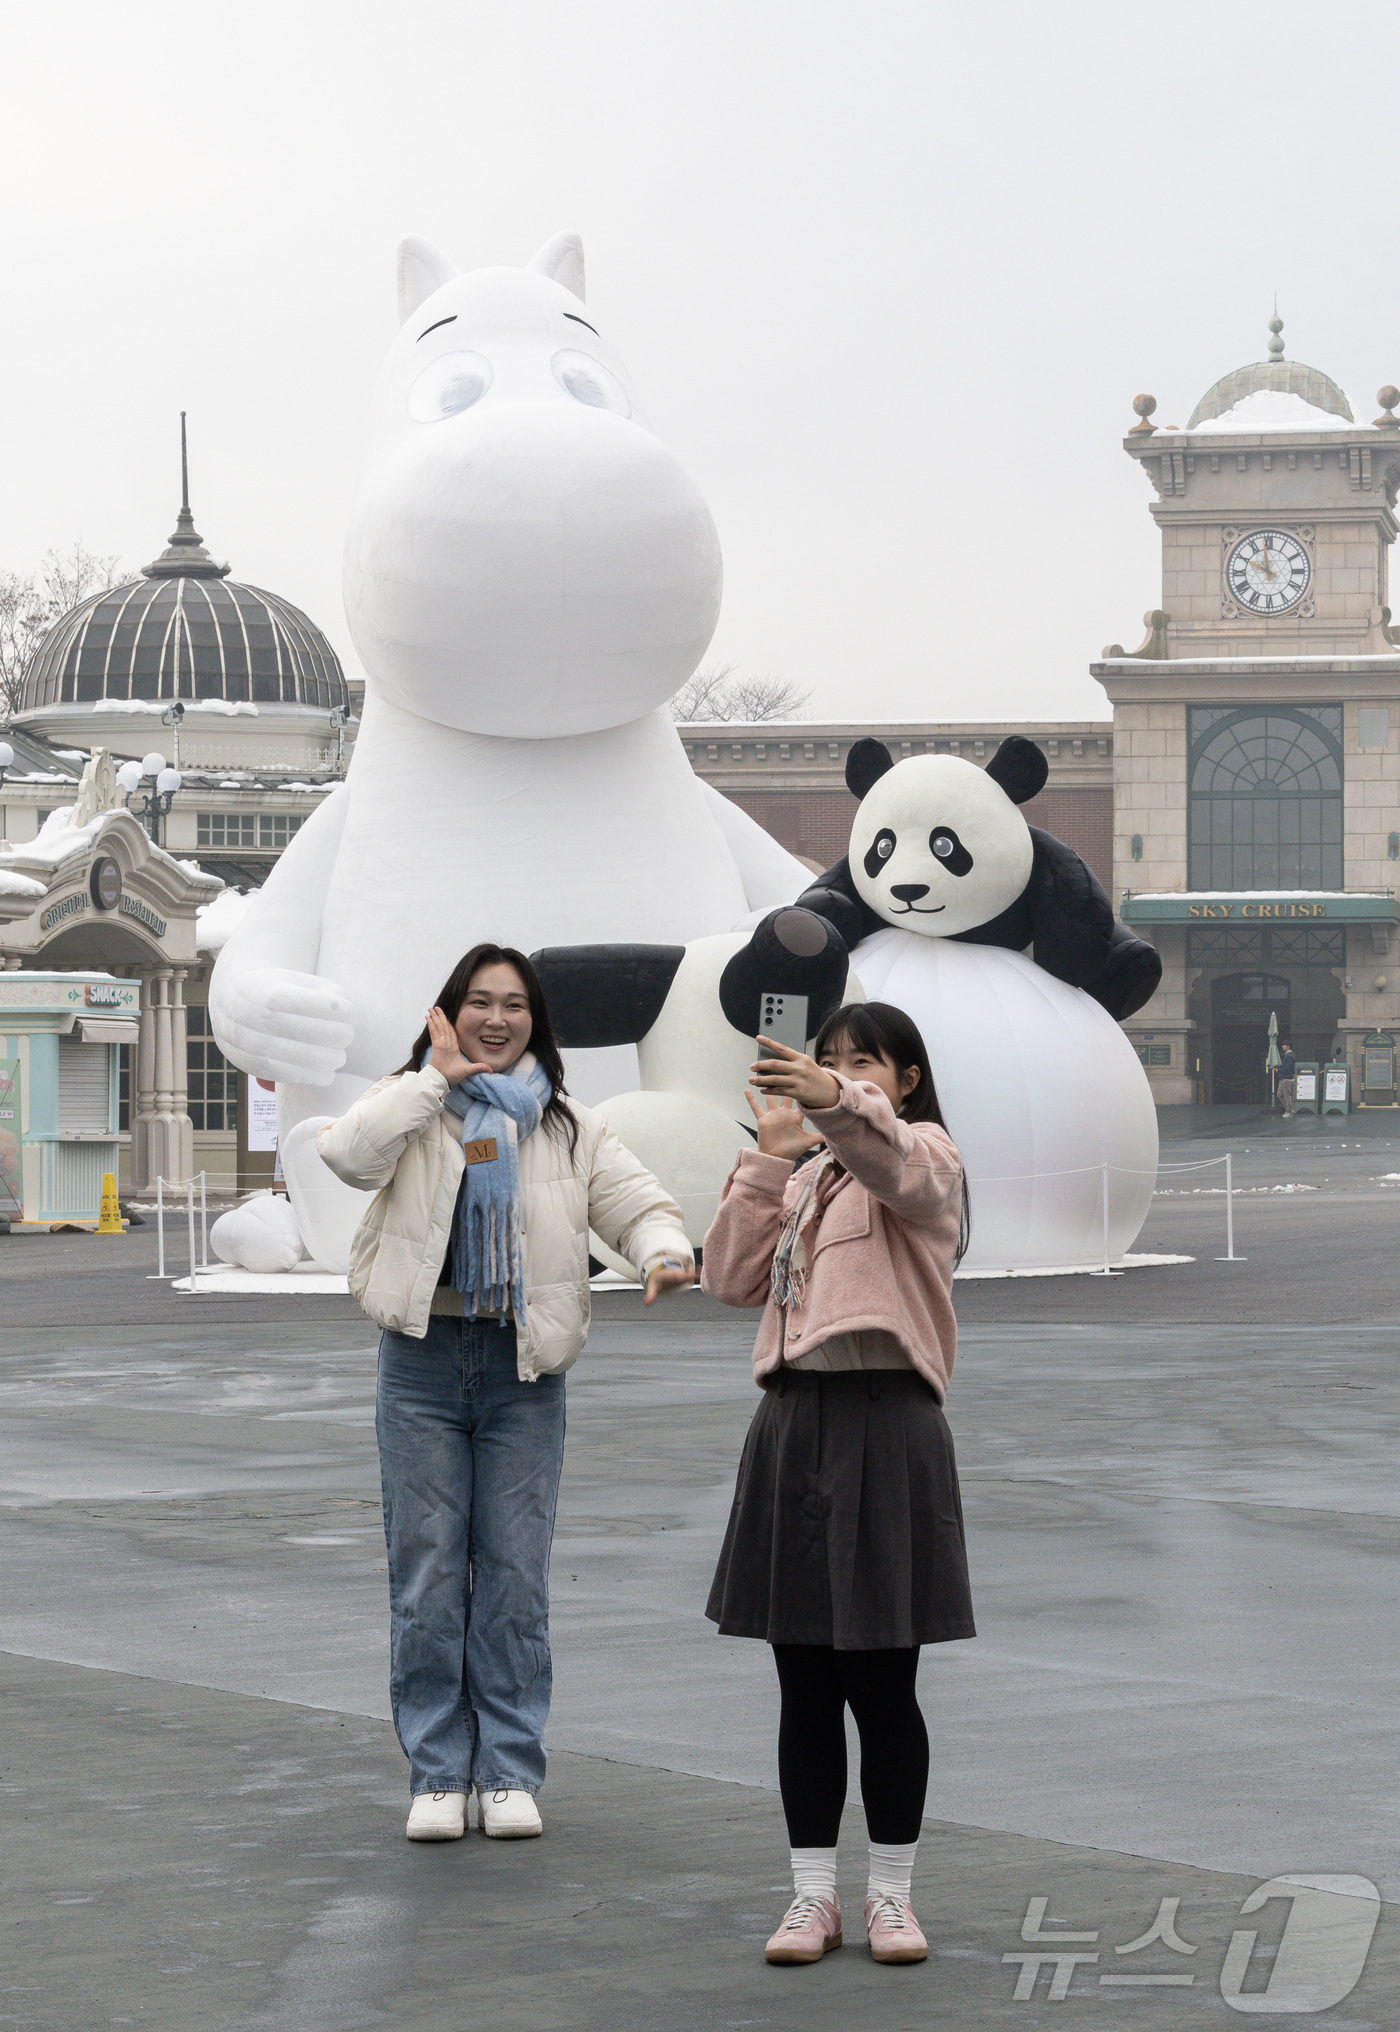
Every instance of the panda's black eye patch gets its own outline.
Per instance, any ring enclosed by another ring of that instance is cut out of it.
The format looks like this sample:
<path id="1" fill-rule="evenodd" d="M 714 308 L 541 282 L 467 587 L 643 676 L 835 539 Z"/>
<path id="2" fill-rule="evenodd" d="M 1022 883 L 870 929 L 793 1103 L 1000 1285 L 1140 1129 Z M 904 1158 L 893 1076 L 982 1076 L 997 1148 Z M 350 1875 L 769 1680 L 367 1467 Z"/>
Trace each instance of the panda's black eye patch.
<path id="1" fill-rule="evenodd" d="M 974 866 L 973 858 L 952 828 L 945 825 L 939 825 L 934 828 L 929 837 L 930 850 L 944 869 L 955 877 L 965 876 Z"/>
<path id="2" fill-rule="evenodd" d="M 896 835 L 890 828 L 883 828 L 874 839 L 864 858 L 864 869 L 869 878 L 874 879 L 893 854 L 896 844 Z"/>

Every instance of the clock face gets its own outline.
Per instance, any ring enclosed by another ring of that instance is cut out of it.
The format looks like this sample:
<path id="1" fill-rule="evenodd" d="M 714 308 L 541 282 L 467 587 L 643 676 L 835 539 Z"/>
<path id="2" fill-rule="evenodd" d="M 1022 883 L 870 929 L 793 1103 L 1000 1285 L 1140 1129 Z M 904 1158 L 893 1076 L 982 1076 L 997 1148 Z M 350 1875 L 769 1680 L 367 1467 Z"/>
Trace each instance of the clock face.
<path id="1" fill-rule="evenodd" d="M 1254 614 L 1277 614 L 1295 606 L 1307 592 L 1311 571 L 1307 552 L 1297 538 L 1281 530 L 1268 529 L 1251 532 L 1235 545 L 1226 562 L 1226 578 L 1231 595 L 1243 607 Z"/>

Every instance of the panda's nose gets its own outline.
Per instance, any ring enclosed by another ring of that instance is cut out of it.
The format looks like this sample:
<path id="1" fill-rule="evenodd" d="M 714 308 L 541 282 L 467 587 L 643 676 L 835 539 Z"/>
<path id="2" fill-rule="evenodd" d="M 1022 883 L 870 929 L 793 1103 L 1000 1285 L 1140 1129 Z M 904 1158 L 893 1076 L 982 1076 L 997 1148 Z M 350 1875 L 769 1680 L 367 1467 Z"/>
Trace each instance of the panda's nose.
<path id="1" fill-rule="evenodd" d="M 903 884 L 891 886 L 891 895 L 900 901 L 912 903 L 929 893 L 929 885 L 923 884 Z"/>

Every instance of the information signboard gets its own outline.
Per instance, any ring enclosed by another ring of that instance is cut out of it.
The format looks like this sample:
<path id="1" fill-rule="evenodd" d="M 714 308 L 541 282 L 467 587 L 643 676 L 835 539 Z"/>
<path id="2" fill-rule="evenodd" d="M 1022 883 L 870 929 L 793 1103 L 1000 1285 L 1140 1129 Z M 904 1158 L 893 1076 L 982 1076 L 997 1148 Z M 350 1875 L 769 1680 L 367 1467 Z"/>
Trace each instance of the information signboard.
<path id="1" fill-rule="evenodd" d="M 2 1059 L 0 1063 L 0 1212 L 8 1216 L 23 1217 L 21 1068 L 18 1059 Z"/>
<path id="2" fill-rule="evenodd" d="M 247 1083 L 248 1110 L 247 1121 L 247 1148 L 250 1153 L 270 1153 L 277 1149 L 277 1121 L 275 1083 L 250 1076 Z"/>
<path id="3" fill-rule="evenodd" d="M 1376 1029 L 1363 1038 L 1363 1070 L 1361 1102 L 1365 1107 L 1394 1106 L 1396 1102 L 1395 1040 L 1391 1032 Z"/>

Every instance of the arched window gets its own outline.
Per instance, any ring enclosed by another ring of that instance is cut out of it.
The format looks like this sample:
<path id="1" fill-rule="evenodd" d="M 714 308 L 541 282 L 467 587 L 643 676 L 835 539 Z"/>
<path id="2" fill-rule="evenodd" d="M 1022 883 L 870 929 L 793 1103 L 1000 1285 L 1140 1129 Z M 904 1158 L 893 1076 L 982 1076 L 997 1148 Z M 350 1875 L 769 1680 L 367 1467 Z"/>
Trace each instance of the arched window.
<path id="1" fill-rule="evenodd" d="M 1190 889 L 1223 891 L 1341 889 L 1343 881 L 1342 710 L 1339 706 L 1190 709 Z"/>

